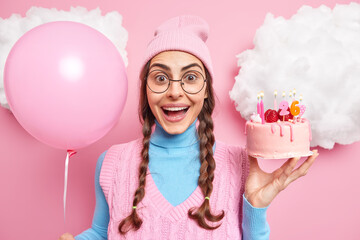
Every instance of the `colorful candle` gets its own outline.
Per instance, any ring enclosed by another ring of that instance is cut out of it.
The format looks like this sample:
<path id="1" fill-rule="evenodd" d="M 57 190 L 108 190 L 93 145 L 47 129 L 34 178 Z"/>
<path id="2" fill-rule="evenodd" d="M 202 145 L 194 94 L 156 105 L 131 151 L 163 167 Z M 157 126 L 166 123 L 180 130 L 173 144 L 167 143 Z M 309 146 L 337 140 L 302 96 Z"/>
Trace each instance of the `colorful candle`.
<path id="1" fill-rule="evenodd" d="M 279 108 L 281 110 L 279 114 L 279 115 L 284 116 L 289 114 L 289 111 L 287 110 L 289 106 L 287 101 L 285 100 L 284 99 L 281 103 L 280 101 Z"/>
<path id="2" fill-rule="evenodd" d="M 299 121 L 301 117 L 305 112 L 306 110 L 306 106 L 304 105 L 299 105 L 300 108 Z"/>
<path id="3" fill-rule="evenodd" d="M 274 110 L 277 111 L 277 100 L 276 102 L 277 94 L 277 90 L 275 90 L 274 93 Z"/>
<path id="4" fill-rule="evenodd" d="M 266 123 L 265 122 L 264 115 L 264 108 L 263 99 L 264 95 L 263 90 L 260 94 L 260 100 L 261 98 L 260 107 L 261 113 L 260 115 L 262 120 L 262 124 Z"/>
<path id="5" fill-rule="evenodd" d="M 257 114 L 261 115 L 260 114 L 260 96 L 258 93 L 257 98 L 258 101 L 257 102 Z"/>
<path id="6" fill-rule="evenodd" d="M 299 102 L 296 100 L 292 102 L 290 109 L 290 111 L 293 116 L 296 116 L 300 114 L 300 107 L 298 106 Z"/>
<path id="7" fill-rule="evenodd" d="M 283 116 L 283 122 L 286 114 L 287 116 L 289 113 L 288 109 L 287 111 L 288 107 L 288 102 L 286 100 L 282 100 L 284 101 L 281 101 L 279 105 L 279 109 L 281 110 L 279 113 L 280 116 Z"/>
<path id="8" fill-rule="evenodd" d="M 300 114 L 300 108 L 298 104 L 299 104 L 299 100 L 298 102 L 295 98 L 296 93 L 296 89 L 293 89 L 293 91 L 289 93 L 292 93 L 292 102 L 290 107 L 290 111 L 293 116 L 295 117 L 294 120 L 296 120 L 296 116 Z"/>
<path id="9" fill-rule="evenodd" d="M 299 121 L 301 118 L 301 117 L 304 113 L 306 109 L 305 105 L 301 105 L 303 97 L 302 96 L 301 94 L 299 98 L 300 102 L 299 107 L 300 108 L 300 112 L 298 118 L 299 116 Z"/>

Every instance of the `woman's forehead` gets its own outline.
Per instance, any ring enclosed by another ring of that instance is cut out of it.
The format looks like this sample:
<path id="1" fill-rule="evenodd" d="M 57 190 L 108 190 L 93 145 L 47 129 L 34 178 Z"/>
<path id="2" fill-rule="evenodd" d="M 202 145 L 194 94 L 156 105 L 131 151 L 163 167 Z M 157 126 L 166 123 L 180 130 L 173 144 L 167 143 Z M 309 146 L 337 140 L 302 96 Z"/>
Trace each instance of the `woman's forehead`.
<path id="1" fill-rule="evenodd" d="M 157 67 L 167 71 L 183 71 L 193 67 L 198 69 L 199 70 L 204 71 L 204 67 L 202 63 L 198 58 L 191 54 L 185 52 L 179 51 L 165 51 L 158 54 L 151 59 L 150 64 L 150 69 L 153 67 Z"/>

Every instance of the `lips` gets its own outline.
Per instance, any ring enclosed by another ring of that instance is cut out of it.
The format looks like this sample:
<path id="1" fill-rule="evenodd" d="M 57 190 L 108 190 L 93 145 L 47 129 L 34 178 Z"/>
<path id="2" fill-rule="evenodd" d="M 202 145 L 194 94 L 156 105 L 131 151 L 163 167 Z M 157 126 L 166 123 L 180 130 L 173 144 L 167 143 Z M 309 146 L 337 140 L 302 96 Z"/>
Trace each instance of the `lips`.
<path id="1" fill-rule="evenodd" d="M 175 105 L 173 104 L 169 105 L 166 105 L 161 107 L 162 111 L 163 109 L 164 118 L 171 122 L 175 122 L 180 121 L 184 118 L 185 118 L 187 112 L 189 108 L 189 106 L 188 105 L 178 104 Z"/>

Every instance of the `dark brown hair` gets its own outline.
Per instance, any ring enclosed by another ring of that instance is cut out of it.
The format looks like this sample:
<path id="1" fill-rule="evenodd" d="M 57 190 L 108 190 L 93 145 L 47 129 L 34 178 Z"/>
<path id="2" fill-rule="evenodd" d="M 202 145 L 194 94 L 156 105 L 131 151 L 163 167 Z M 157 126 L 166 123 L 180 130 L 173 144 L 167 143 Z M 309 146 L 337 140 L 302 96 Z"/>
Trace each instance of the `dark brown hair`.
<path id="1" fill-rule="evenodd" d="M 206 79 L 206 85 L 207 97 L 204 101 L 204 104 L 201 111 L 198 116 L 199 124 L 198 129 L 197 129 L 200 142 L 200 160 L 201 164 L 198 182 L 204 196 L 204 201 L 203 202 L 200 207 L 193 207 L 188 212 L 188 216 L 196 221 L 200 227 L 210 230 L 218 228 L 221 224 L 215 226 L 211 226 L 205 221 L 217 222 L 221 220 L 225 215 L 224 211 L 218 215 L 214 215 L 211 213 L 209 201 L 206 197 L 210 197 L 213 189 L 214 171 L 217 166 L 213 157 L 213 152 L 212 148 L 214 144 L 215 140 L 213 133 L 213 121 L 211 116 L 215 106 L 215 102 L 214 93 L 212 85 L 212 79 L 207 69 L 205 67 Z M 142 160 L 139 167 L 139 185 L 134 194 L 133 206 L 137 206 L 144 197 L 145 196 L 146 174 L 149 161 L 149 145 L 152 127 L 155 122 L 155 118 L 148 103 L 146 91 L 146 80 L 150 64 L 150 60 L 143 69 L 140 75 L 141 84 L 140 91 L 139 113 L 139 117 L 143 127 L 142 131 L 143 135 L 143 147 L 141 153 Z M 132 209 L 131 214 L 120 222 L 118 229 L 121 234 L 125 234 L 131 229 L 137 230 L 142 226 L 142 221 L 137 214 L 136 209 Z"/>

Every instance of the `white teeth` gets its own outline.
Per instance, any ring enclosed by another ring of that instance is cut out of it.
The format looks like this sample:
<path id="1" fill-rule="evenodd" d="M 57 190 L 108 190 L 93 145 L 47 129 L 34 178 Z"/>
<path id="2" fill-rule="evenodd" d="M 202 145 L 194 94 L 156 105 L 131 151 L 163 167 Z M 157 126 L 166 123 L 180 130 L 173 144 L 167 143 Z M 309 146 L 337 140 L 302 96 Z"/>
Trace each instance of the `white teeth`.
<path id="1" fill-rule="evenodd" d="M 171 111 L 178 111 L 183 110 L 189 108 L 187 107 L 163 107 L 164 110 Z"/>

